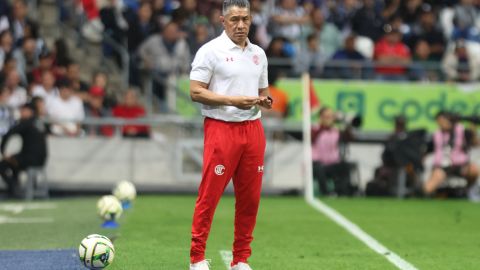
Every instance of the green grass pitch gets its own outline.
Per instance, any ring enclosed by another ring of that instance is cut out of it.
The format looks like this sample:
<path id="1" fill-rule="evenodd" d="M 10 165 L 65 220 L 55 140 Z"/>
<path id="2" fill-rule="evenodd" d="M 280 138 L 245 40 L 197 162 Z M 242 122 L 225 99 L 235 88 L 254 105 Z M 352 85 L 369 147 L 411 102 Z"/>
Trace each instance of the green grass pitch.
<path id="1" fill-rule="evenodd" d="M 188 269 L 190 229 L 195 197 L 191 196 L 140 196 L 135 202 L 132 209 L 126 211 L 120 220 L 120 229 L 108 230 L 100 228 L 101 221 L 96 215 L 96 197 L 52 200 L 56 208 L 41 210 L 27 210 L 16 214 L 0 207 L 0 217 L 46 217 L 55 219 L 53 223 L 37 224 L 0 224 L 0 250 L 29 249 L 77 248 L 82 238 L 89 234 L 96 233 L 114 238 L 116 252 L 114 263 L 107 269 L 155 269 L 176 270 Z M 419 269 L 479 269 L 480 259 L 478 252 L 480 245 L 479 227 L 480 223 L 480 205 L 461 201 L 362 199 L 328 199 L 324 201 L 355 223 L 380 242 Z M 253 246 L 253 255 L 250 261 L 255 270 L 355 269 L 396 269 L 382 255 L 376 254 L 355 238 L 323 215 L 310 207 L 301 198 L 265 197 L 262 201 Z M 226 269 L 219 252 L 231 249 L 233 238 L 234 197 L 225 196 L 218 207 L 207 248 L 207 257 L 212 259 L 212 270 Z"/>

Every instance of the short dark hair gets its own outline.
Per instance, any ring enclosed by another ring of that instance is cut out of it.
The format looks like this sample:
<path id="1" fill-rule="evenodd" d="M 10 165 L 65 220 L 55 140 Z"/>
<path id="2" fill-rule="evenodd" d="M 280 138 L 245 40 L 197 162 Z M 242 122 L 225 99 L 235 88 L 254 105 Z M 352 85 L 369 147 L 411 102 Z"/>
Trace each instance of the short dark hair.
<path id="1" fill-rule="evenodd" d="M 228 12 L 230 8 L 235 6 L 238 7 L 242 8 L 246 8 L 250 10 L 250 4 L 248 0 L 224 0 L 223 4 L 222 15 L 225 16 Z"/>

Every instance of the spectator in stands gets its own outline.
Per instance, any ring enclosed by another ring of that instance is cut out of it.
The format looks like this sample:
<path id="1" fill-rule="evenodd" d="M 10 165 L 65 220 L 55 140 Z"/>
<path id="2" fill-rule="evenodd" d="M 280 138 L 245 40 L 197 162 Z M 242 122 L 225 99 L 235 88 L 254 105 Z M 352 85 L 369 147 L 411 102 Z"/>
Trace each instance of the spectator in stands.
<path id="1" fill-rule="evenodd" d="M 448 80 L 452 81 L 465 82 L 469 82 L 477 80 L 480 76 L 480 62 L 478 55 L 469 52 L 464 40 L 457 41 L 454 49 L 447 51 L 443 60 L 442 64 L 442 68 L 446 75 Z"/>
<path id="2" fill-rule="evenodd" d="M 145 2 L 140 2 L 140 6 L 136 12 L 131 9 L 127 11 L 126 17 L 128 22 L 127 41 L 127 46 L 128 50 L 131 54 L 135 53 L 141 43 L 152 34 L 156 31 L 156 26 L 152 19 L 153 12 L 151 3 L 144 1 Z"/>
<path id="3" fill-rule="evenodd" d="M 59 66 L 66 67 L 71 61 L 71 56 L 70 58 L 68 47 L 64 39 L 60 38 L 60 39 L 55 40 L 54 45 L 52 52 L 54 60 L 54 64 L 57 68 Z"/>
<path id="4" fill-rule="evenodd" d="M 68 63 L 65 78 L 69 80 L 71 83 L 72 89 L 73 89 L 75 93 L 84 93 L 88 91 L 89 87 L 87 83 L 81 80 L 80 75 L 80 65 L 76 62 L 71 61 L 73 62 Z"/>
<path id="5" fill-rule="evenodd" d="M 286 38 L 280 37 L 274 37 L 270 43 L 266 51 L 266 55 L 269 59 L 270 67 L 278 73 L 289 73 L 292 67 L 292 62 L 294 54 L 293 47 Z"/>
<path id="6" fill-rule="evenodd" d="M 32 71 L 31 70 L 31 75 L 34 83 L 40 83 L 42 80 L 42 74 L 46 71 L 53 71 L 53 61 L 54 61 L 53 57 L 51 53 L 47 51 L 45 51 L 39 54 L 39 62 L 38 66 L 34 67 Z"/>
<path id="7" fill-rule="evenodd" d="M 9 25 L 13 35 L 15 43 L 18 44 L 24 38 L 27 27 L 33 36 L 38 32 L 37 28 L 38 28 L 37 24 L 28 18 L 27 17 L 28 8 L 25 0 L 14 0 L 12 4 L 12 15 L 9 21 Z"/>
<path id="8" fill-rule="evenodd" d="M 402 35 L 399 30 L 388 25 L 385 25 L 385 37 L 380 40 L 375 44 L 374 58 L 376 62 L 380 67 L 376 67 L 375 70 L 377 74 L 377 78 L 383 80 L 405 80 L 406 78 L 407 67 L 411 61 L 411 54 L 409 49 L 402 41 Z"/>
<path id="9" fill-rule="evenodd" d="M 195 24 L 194 31 L 190 33 L 189 37 L 188 38 L 188 43 L 191 55 L 195 55 L 195 54 L 199 48 L 205 44 L 206 42 L 210 40 L 210 37 L 208 31 L 208 19 L 207 21 L 205 17 L 200 17 L 204 19 L 199 19 L 199 21 Z"/>
<path id="10" fill-rule="evenodd" d="M 434 153 L 434 167 L 430 177 L 424 185 L 424 192 L 428 195 L 436 191 L 439 186 L 450 176 L 455 176 L 465 178 L 468 183 L 468 187 L 472 187 L 476 182 L 479 175 L 479 170 L 477 166 L 469 160 L 468 151 L 472 145 L 477 144 L 476 135 L 476 130 L 465 130 L 464 126 L 456 121 L 452 115 L 444 111 L 440 111 L 436 116 L 436 120 L 439 128 L 433 135 Z"/>
<path id="11" fill-rule="evenodd" d="M 221 20 L 222 12 L 221 8 L 216 8 L 209 11 L 209 18 L 208 16 L 209 22 L 209 38 L 213 38 L 218 36 L 223 32 L 224 28 Z"/>
<path id="12" fill-rule="evenodd" d="M 158 31 L 164 27 L 170 20 L 171 14 L 173 10 L 172 1 L 166 0 L 153 0 L 152 3 L 152 7 L 153 11 L 152 20 L 155 26 L 155 31 Z"/>
<path id="13" fill-rule="evenodd" d="M 104 101 L 105 93 L 103 89 L 97 86 L 94 86 L 89 89 L 89 96 L 88 100 L 85 105 L 85 115 L 90 118 L 94 118 L 111 117 L 111 110 L 104 106 Z M 88 126 L 88 125 L 84 128 L 87 135 L 102 136 L 109 137 L 113 135 L 113 127 L 106 125 L 94 125 Z"/>
<path id="14" fill-rule="evenodd" d="M 355 14 L 359 8 L 359 0 L 345 0 L 343 1 L 330 1 L 337 4 L 331 6 L 329 10 L 328 17 L 328 21 L 336 25 L 337 28 L 341 31 L 348 31 L 350 27 L 352 18 Z"/>
<path id="15" fill-rule="evenodd" d="M 59 91 L 55 84 L 56 80 L 54 75 L 52 71 L 45 70 L 42 75 L 41 82 L 42 83 L 34 85 L 31 90 L 31 96 L 34 97 L 40 97 L 47 102 L 52 98 L 55 97 L 59 96 Z"/>
<path id="16" fill-rule="evenodd" d="M 4 62 L 8 55 L 12 53 L 13 51 L 13 37 L 10 31 L 9 30 L 5 30 L 0 33 L 0 70 L 3 68 Z"/>
<path id="17" fill-rule="evenodd" d="M 166 89 L 166 81 L 167 77 L 176 73 L 180 73 L 184 74 L 188 72 L 190 68 L 190 53 L 188 45 L 184 38 L 181 38 L 179 29 L 177 23 L 170 23 L 166 25 L 161 34 L 157 34 L 153 35 L 140 45 L 138 53 L 143 63 L 143 66 L 148 70 L 152 70 L 156 75 L 154 90 L 155 95 L 163 102 L 166 101 L 166 97 L 165 93 Z"/>
<path id="18" fill-rule="evenodd" d="M 3 158 L 0 162 L 0 175 L 7 185 L 7 189 L 8 195 L 12 197 L 15 196 L 16 188 L 18 184 L 18 176 L 19 172 L 33 166 L 44 166 L 47 159 L 47 148 L 46 129 L 42 122 L 38 120 L 35 105 L 31 103 L 22 105 L 20 112 L 20 121 L 15 125 L 2 137 L 0 148 Z M 6 146 L 12 135 L 19 135 L 22 140 L 22 148 L 17 154 L 9 155 L 6 151 Z"/>
<path id="19" fill-rule="evenodd" d="M 326 58 L 330 58 L 334 54 L 337 49 L 341 47 L 342 42 L 342 38 L 340 33 L 334 24 L 325 21 L 325 18 L 321 9 L 316 9 L 312 12 L 311 19 L 311 23 L 308 28 L 307 33 L 311 33 L 315 34 L 319 37 L 320 41 L 317 45 L 321 48 L 319 48 Z"/>
<path id="20" fill-rule="evenodd" d="M 375 6 L 375 0 L 363 0 L 363 5 L 355 14 L 352 19 L 351 23 L 353 32 L 360 36 L 364 36 L 376 41 L 383 36 L 383 25 L 385 24 L 385 20 L 380 11 Z"/>
<path id="21" fill-rule="evenodd" d="M 13 55 L 17 62 L 17 67 L 22 83 L 27 84 L 27 74 L 33 70 L 33 68 L 37 66 L 39 61 L 39 52 L 36 46 L 36 40 L 33 38 L 27 38 L 23 40 L 21 48 L 17 48 L 13 53 Z"/>
<path id="22" fill-rule="evenodd" d="M 348 79 L 351 78 L 362 78 L 362 61 L 365 61 L 365 57 L 360 53 L 356 50 L 355 45 L 356 35 L 349 35 L 344 42 L 344 48 L 336 51 L 331 59 L 341 65 L 339 66 L 328 66 L 326 71 L 329 75 L 328 77 L 332 77 L 330 75 L 334 75 L 336 77 Z"/>
<path id="23" fill-rule="evenodd" d="M 336 194 L 348 194 L 350 187 L 350 172 L 349 165 L 343 161 L 340 152 L 340 144 L 345 141 L 352 139 L 349 130 L 342 132 L 334 126 L 336 118 L 335 112 L 332 109 L 325 107 L 320 110 L 320 125 L 312 130 L 312 142 L 313 174 L 314 177 L 318 182 L 321 195 L 329 195 L 333 194 L 334 190 L 329 190 L 328 185 L 329 180 L 333 180 Z"/>
<path id="24" fill-rule="evenodd" d="M 4 82 L 6 80 L 7 74 L 8 74 L 13 70 L 18 72 L 17 66 L 17 62 L 15 58 L 11 55 L 7 55 L 7 57 L 4 62 L 3 69 L 0 69 L 0 82 Z"/>
<path id="25" fill-rule="evenodd" d="M 15 114 L 13 109 L 9 106 L 8 107 L 9 91 L 4 85 L 0 89 L 0 136 L 3 136 L 10 128 L 15 122 Z"/>
<path id="26" fill-rule="evenodd" d="M 411 48 L 415 47 L 419 40 L 423 40 L 427 42 L 430 48 L 430 54 L 431 60 L 437 61 L 441 61 L 446 47 L 446 43 L 443 32 L 437 24 L 437 18 L 433 10 L 429 9 L 424 9 L 421 14 L 418 23 L 414 24 L 412 28 L 412 36 L 407 43 Z"/>
<path id="27" fill-rule="evenodd" d="M 112 113 L 114 117 L 126 119 L 135 119 L 145 117 L 145 110 L 138 100 L 138 95 L 136 90 L 132 89 L 128 89 L 124 95 L 123 100 L 120 104 L 113 108 Z M 125 125 L 122 129 L 122 133 L 124 137 L 133 138 L 146 138 L 150 137 L 150 128 L 145 125 Z"/>
<path id="28" fill-rule="evenodd" d="M 201 3 L 202 1 L 201 5 L 197 5 L 198 14 L 201 15 L 207 16 L 212 10 L 221 10 L 222 8 L 223 0 L 202 0 Z"/>
<path id="29" fill-rule="evenodd" d="M 276 86 L 278 77 L 278 74 L 273 70 L 269 70 L 268 74 L 268 78 L 269 86 L 268 88 L 270 95 L 275 102 L 272 104 L 272 108 L 268 110 L 261 107 L 262 116 L 279 119 L 283 119 L 287 117 L 288 113 L 289 99 L 287 94 L 284 90 L 279 88 Z"/>
<path id="30" fill-rule="evenodd" d="M 302 7 L 298 5 L 296 0 L 281 0 L 279 6 L 274 9 L 271 19 L 272 24 L 273 35 L 286 38 L 291 42 L 296 42 L 301 36 L 302 32 L 302 28 L 307 24 L 309 20 L 309 16 Z"/>
<path id="31" fill-rule="evenodd" d="M 477 10 L 474 5 L 474 0 L 460 0 L 460 3 L 455 6 L 454 11 L 454 16 L 453 20 L 454 24 L 453 38 L 454 40 L 463 39 L 467 40 L 480 41 L 480 36 L 478 30 L 475 26 L 478 14 Z"/>
<path id="32" fill-rule="evenodd" d="M 295 68 L 297 73 L 309 72 L 313 76 L 319 76 L 323 74 L 323 69 L 327 58 L 323 52 L 318 44 L 320 43 L 316 34 L 310 34 L 307 38 L 307 46 L 306 50 L 300 52 L 300 54 L 296 57 Z"/>
<path id="33" fill-rule="evenodd" d="M 250 27 L 249 36 L 250 41 L 254 44 L 261 46 L 263 48 L 267 48 L 271 38 L 267 31 L 268 21 L 268 16 L 264 8 L 262 0 L 250 0 L 251 5 L 251 9 L 252 23 Z M 217 36 L 221 33 L 215 33 L 214 37 Z"/>
<path id="34" fill-rule="evenodd" d="M 426 4 L 423 4 L 423 0 L 408 0 L 406 1 L 400 1 L 402 2 L 400 6 L 397 14 L 402 18 L 407 25 L 412 25 L 416 23 L 421 16 L 422 13 L 425 8 L 431 9 L 430 5 Z"/>
<path id="35" fill-rule="evenodd" d="M 177 24 L 180 31 L 181 37 L 186 38 L 190 32 L 194 29 L 195 23 L 198 17 L 196 9 L 197 5 L 197 0 L 180 0 L 180 7 L 176 9 L 172 13 L 172 17 L 170 21 Z"/>
<path id="36" fill-rule="evenodd" d="M 124 6 L 122 0 L 108 0 L 106 5 L 100 9 L 100 17 L 101 21 L 105 28 L 104 31 L 104 35 L 109 39 L 114 42 L 123 46 L 127 35 L 127 31 L 129 26 L 127 21 L 124 16 L 123 12 Z M 114 49 L 114 46 L 112 46 L 110 41 L 105 41 L 105 36 L 104 38 L 103 51 L 105 55 L 109 57 L 113 57 L 119 67 L 122 67 L 122 61 L 120 53 Z"/>
<path id="37" fill-rule="evenodd" d="M 8 106 L 9 106 L 14 109 L 18 109 L 24 104 L 27 102 L 27 92 L 25 88 L 20 85 L 20 78 L 18 72 L 15 70 L 11 70 L 6 76 L 5 85 L 8 92 L 8 98 L 7 102 Z"/>
<path id="38" fill-rule="evenodd" d="M 431 53 L 431 48 L 426 40 L 419 40 L 415 46 L 412 65 L 410 68 L 410 78 L 414 80 L 429 81 L 437 81 L 441 78 L 441 74 L 436 65 L 434 58 Z"/>
<path id="39" fill-rule="evenodd" d="M 80 121 L 84 120 L 85 114 L 83 104 L 81 99 L 75 96 L 69 80 L 63 79 L 56 83 L 59 89 L 59 96 L 51 98 L 47 105 L 47 111 L 49 116 L 54 123 L 51 126 L 51 131 L 54 135 L 63 136 L 77 136 L 81 134 Z"/>

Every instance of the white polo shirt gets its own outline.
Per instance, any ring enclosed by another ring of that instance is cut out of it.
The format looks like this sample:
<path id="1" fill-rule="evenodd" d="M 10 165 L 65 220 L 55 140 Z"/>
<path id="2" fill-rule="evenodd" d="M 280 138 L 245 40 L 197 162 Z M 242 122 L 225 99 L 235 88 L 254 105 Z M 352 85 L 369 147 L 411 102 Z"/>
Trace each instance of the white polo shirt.
<path id="1" fill-rule="evenodd" d="M 218 94 L 229 96 L 253 96 L 258 97 L 258 93 L 259 89 L 268 88 L 268 65 L 266 55 L 262 48 L 249 42 L 247 46 L 243 49 L 237 45 L 223 32 L 220 36 L 202 46 L 198 51 L 192 64 L 192 69 L 190 75 L 190 79 L 209 84 L 208 89 Z M 260 118 L 261 114 L 259 107 L 255 106 L 248 110 L 243 110 L 233 106 L 210 106 L 202 104 L 202 115 L 215 119 L 232 122 L 238 122 Z"/>

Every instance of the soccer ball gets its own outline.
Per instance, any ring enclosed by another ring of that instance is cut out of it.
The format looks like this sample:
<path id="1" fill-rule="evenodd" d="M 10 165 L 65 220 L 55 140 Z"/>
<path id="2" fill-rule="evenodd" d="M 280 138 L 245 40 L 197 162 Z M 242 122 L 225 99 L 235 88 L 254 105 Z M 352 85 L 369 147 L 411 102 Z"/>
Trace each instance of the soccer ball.
<path id="1" fill-rule="evenodd" d="M 97 210 L 100 217 L 107 221 L 111 220 L 115 220 L 118 219 L 121 215 L 123 211 L 122 206 L 119 200 L 114 196 L 110 195 L 105 195 L 107 196 L 104 196 L 98 201 L 97 206 Z"/>
<path id="2" fill-rule="evenodd" d="M 113 195 L 123 202 L 128 202 L 133 201 L 136 197 L 136 191 L 135 187 L 132 182 L 126 181 L 120 181 L 112 191 Z"/>
<path id="3" fill-rule="evenodd" d="M 82 240 L 79 246 L 79 254 L 80 260 L 84 265 L 86 267 L 90 269 L 102 269 L 108 266 L 113 262 L 115 250 L 113 245 L 110 239 L 104 236 L 96 234 L 91 234 L 93 235 L 89 235 Z"/>

